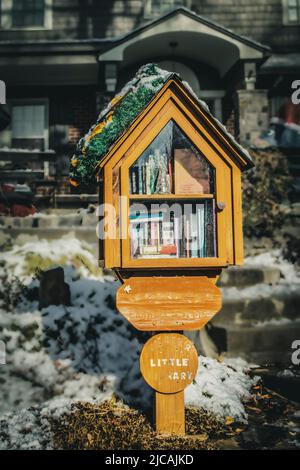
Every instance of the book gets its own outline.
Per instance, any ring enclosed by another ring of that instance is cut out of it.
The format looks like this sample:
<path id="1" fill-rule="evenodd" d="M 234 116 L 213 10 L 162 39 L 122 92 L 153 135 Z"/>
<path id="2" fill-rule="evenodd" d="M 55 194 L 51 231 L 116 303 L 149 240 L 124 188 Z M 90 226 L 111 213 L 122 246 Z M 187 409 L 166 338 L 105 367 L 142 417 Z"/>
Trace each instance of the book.
<path id="1" fill-rule="evenodd" d="M 185 254 L 186 258 L 190 258 L 190 221 L 188 217 L 186 217 L 185 232 L 186 241 Z"/>
<path id="2" fill-rule="evenodd" d="M 145 245 L 141 247 L 141 255 L 159 255 L 160 253 L 161 248 L 157 246 L 153 245 Z"/>
<path id="3" fill-rule="evenodd" d="M 171 158 L 169 158 L 168 163 L 168 167 L 169 183 L 169 188 L 171 194 L 173 191 L 173 173 L 172 162 Z"/>
<path id="4" fill-rule="evenodd" d="M 147 162 L 145 165 L 146 184 L 146 194 L 151 194 L 151 187 L 150 182 L 151 178 L 150 169 L 150 164 Z"/>
<path id="5" fill-rule="evenodd" d="M 140 226 L 131 226 L 130 229 L 130 237 L 131 253 L 131 257 L 134 258 L 138 257 L 140 252 L 141 241 L 140 234 Z"/>
<path id="6" fill-rule="evenodd" d="M 206 257 L 215 257 L 214 238 L 215 238 L 214 231 L 214 224 L 213 207 L 211 203 L 211 201 L 205 201 L 205 243 Z"/>
<path id="7" fill-rule="evenodd" d="M 142 168 L 140 164 L 138 167 L 138 193 L 141 194 L 143 193 L 143 183 Z"/>
<path id="8" fill-rule="evenodd" d="M 141 222 L 156 221 L 163 220 L 163 215 L 158 212 L 157 213 L 149 212 L 142 212 L 144 213 L 135 214 L 137 213 L 130 214 L 129 217 L 130 221 L 135 222 Z"/>
<path id="9" fill-rule="evenodd" d="M 176 244 L 171 244 L 163 246 L 162 246 L 160 250 L 160 254 L 175 255 L 177 255 L 177 248 Z"/>
<path id="10" fill-rule="evenodd" d="M 174 154 L 174 174 L 175 192 L 179 194 L 206 194 L 211 192 L 210 187 L 210 172 L 212 171 L 209 166 L 204 157 L 200 158 L 192 149 L 175 149 Z"/>
<path id="11" fill-rule="evenodd" d="M 198 234 L 198 256 L 201 258 L 205 257 L 205 241 L 204 232 L 205 234 L 204 227 L 204 206 L 205 205 L 201 204 L 197 205 L 197 214 Z"/>
<path id="12" fill-rule="evenodd" d="M 197 214 L 198 213 L 194 212 L 190 214 L 190 254 L 191 258 L 197 258 L 198 256 L 199 251 L 198 246 L 198 229 L 197 218 Z"/>
<path id="13" fill-rule="evenodd" d="M 180 218 L 176 217 L 174 219 L 174 239 L 176 247 L 176 253 L 177 257 L 180 257 L 180 248 L 181 244 L 180 233 L 180 224 L 179 219 Z"/>
<path id="14" fill-rule="evenodd" d="M 131 194 L 138 194 L 139 190 L 139 168 L 135 166 L 131 169 L 130 176 L 131 190 Z"/>
<path id="15" fill-rule="evenodd" d="M 162 233 L 163 245 L 173 245 L 174 243 L 174 222 L 172 221 L 163 221 L 162 226 Z"/>
<path id="16" fill-rule="evenodd" d="M 147 194 L 147 181 L 148 177 L 147 172 L 147 163 L 144 163 L 142 169 L 143 167 L 142 171 L 143 177 L 143 193 L 146 194 Z"/>

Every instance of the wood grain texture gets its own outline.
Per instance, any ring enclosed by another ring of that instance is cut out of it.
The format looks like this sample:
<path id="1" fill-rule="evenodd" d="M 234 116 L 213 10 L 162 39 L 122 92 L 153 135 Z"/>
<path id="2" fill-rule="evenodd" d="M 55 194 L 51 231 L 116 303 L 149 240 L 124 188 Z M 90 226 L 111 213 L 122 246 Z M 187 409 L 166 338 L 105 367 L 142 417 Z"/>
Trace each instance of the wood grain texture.
<path id="1" fill-rule="evenodd" d="M 184 396 L 184 392 L 183 391 L 173 394 L 162 394 L 158 392 L 155 392 L 155 420 L 156 432 L 159 434 L 166 434 L 185 435 L 185 419 Z"/>
<path id="2" fill-rule="evenodd" d="M 176 333 L 162 333 L 154 336 L 147 341 L 142 350 L 140 358 L 140 367 L 142 376 L 145 380 L 155 391 L 166 394 L 173 394 L 184 390 L 194 379 L 197 371 L 198 363 L 198 358 L 197 351 L 194 345 L 186 336 Z"/>
<path id="3" fill-rule="evenodd" d="M 122 315 L 136 328 L 141 331 L 190 330 L 201 329 L 220 310 L 222 305 L 220 289 L 211 281 L 206 277 L 178 276 L 176 277 L 132 277 L 125 280 L 123 285 L 117 290 L 116 302 L 117 308 Z"/>

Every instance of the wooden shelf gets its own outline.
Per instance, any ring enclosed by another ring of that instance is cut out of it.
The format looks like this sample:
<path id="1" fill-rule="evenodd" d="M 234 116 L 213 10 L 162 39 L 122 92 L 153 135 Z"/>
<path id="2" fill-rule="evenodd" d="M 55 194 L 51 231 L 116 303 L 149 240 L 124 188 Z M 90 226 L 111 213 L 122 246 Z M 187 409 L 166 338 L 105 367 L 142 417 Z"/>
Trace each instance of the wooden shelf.
<path id="1" fill-rule="evenodd" d="M 227 259 L 222 257 L 202 258 L 176 258 L 154 259 L 133 259 L 129 257 L 127 259 L 123 259 L 123 263 L 122 268 L 143 268 L 141 267 L 150 268 L 182 268 L 186 267 L 205 268 L 218 268 L 227 267 L 229 263 Z"/>
<path id="2" fill-rule="evenodd" d="M 211 194 L 134 194 L 129 196 L 129 199 L 138 200 L 143 200 L 147 199 L 148 200 L 154 200 L 158 199 L 162 200 L 169 199 L 175 200 L 190 199 L 213 199 L 215 195 Z"/>

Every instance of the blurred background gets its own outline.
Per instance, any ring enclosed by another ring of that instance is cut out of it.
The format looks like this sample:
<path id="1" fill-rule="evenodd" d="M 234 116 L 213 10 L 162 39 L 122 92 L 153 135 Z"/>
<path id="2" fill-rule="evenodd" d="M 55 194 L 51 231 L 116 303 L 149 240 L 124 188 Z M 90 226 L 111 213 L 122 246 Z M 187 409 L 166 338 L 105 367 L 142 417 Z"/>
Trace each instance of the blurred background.
<path id="1" fill-rule="evenodd" d="M 189 82 L 196 94 L 208 104 L 212 112 L 243 145 L 278 149 L 286 155 L 293 178 L 289 190 L 289 200 L 298 202 L 300 189 L 299 150 L 299 106 L 291 102 L 292 83 L 299 78 L 300 66 L 299 42 L 300 10 L 299 0 L 228 1 L 214 0 L 25 0 L 1 0 L 0 57 L 1 79 L 6 85 L 7 105 L 1 107 L 0 130 L 1 183 L 28 183 L 34 195 L 36 208 L 45 205 L 53 207 L 81 206 L 81 194 L 68 184 L 68 162 L 77 141 L 87 131 L 101 109 L 143 63 L 156 62 L 162 68 L 179 73 L 183 79 Z M 83 192 L 90 194 L 85 201 L 95 201 L 95 188 L 88 187 Z"/>
<path id="2" fill-rule="evenodd" d="M 64 0 L 0 0 L 0 78 L 1 82 L 0 129 L 0 330 L 7 352 L 7 366 L 0 369 L 3 411 L 25 407 L 59 395 L 69 399 L 95 396 L 117 390 L 120 395 L 139 405 L 148 400 L 143 388 L 138 368 L 138 354 L 146 337 L 137 334 L 115 310 L 114 297 L 119 284 L 110 273 L 98 268 L 96 231 L 97 187 L 77 188 L 69 184 L 69 162 L 78 141 L 96 120 L 100 111 L 143 64 L 154 62 L 164 69 L 176 72 L 189 83 L 199 98 L 207 103 L 211 111 L 252 155 L 256 167 L 244 176 L 243 193 L 245 249 L 245 266 L 224 271 L 220 281 L 223 294 L 223 309 L 205 329 L 193 337 L 200 353 L 219 361 L 226 357 L 239 357 L 261 368 L 260 372 L 299 397 L 299 369 L 292 360 L 295 340 L 300 339 L 300 237 L 300 108 L 299 101 L 300 59 L 300 0 Z M 53 272 L 53 265 L 64 268 Z"/>

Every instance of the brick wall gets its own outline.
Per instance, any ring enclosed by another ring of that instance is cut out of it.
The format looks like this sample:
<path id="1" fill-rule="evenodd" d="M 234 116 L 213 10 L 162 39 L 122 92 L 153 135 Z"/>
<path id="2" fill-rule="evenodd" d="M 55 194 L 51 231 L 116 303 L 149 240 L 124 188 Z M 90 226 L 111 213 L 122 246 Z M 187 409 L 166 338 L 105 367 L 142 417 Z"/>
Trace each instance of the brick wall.
<path id="1" fill-rule="evenodd" d="M 95 121 L 97 113 L 96 112 L 96 92 L 94 88 L 90 87 L 75 87 L 77 88 L 67 90 L 63 88 L 57 89 L 55 93 L 52 92 L 50 98 L 50 126 L 65 127 L 68 133 L 68 143 L 75 145 L 78 141 L 80 137 L 84 135 Z M 59 142 L 55 144 L 59 146 Z"/>
<path id="2" fill-rule="evenodd" d="M 239 110 L 239 139 L 242 144 L 250 145 L 254 145 L 262 132 L 268 128 L 269 120 L 269 104 L 266 90 L 238 90 Z"/>
<path id="3" fill-rule="evenodd" d="M 95 96 L 88 99 L 84 96 L 80 97 L 75 97 L 71 104 L 70 102 L 70 107 L 68 111 L 71 116 L 71 122 L 69 126 L 69 137 L 70 143 L 74 144 L 78 142 L 78 139 L 86 133 L 95 120 Z"/>

